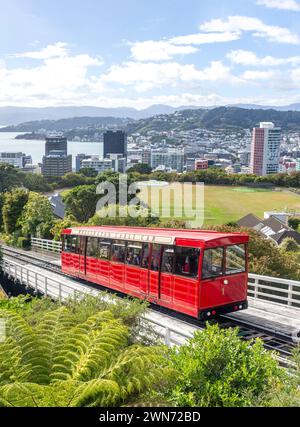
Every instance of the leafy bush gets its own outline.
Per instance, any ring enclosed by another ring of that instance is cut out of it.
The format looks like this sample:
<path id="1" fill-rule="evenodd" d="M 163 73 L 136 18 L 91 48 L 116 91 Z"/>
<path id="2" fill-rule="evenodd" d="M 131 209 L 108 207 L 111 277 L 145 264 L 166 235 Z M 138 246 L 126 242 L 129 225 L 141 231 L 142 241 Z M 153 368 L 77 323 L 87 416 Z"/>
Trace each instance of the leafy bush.
<path id="1" fill-rule="evenodd" d="M 289 373 L 288 380 L 283 383 L 278 383 L 273 387 L 265 393 L 258 397 L 257 401 L 255 403 L 256 406 L 281 407 L 300 407 L 300 343 L 295 349 L 294 349 L 291 360 L 293 363 L 289 369 Z"/>
<path id="2" fill-rule="evenodd" d="M 300 247 L 294 239 L 287 237 L 289 238 L 285 238 L 280 245 L 280 249 L 287 252 L 296 252 L 300 250 Z"/>
<path id="3" fill-rule="evenodd" d="M 25 237 L 19 237 L 17 240 L 17 247 L 23 249 L 30 249 L 31 245 L 31 240 Z"/>
<path id="4" fill-rule="evenodd" d="M 255 398 L 267 390 L 275 383 L 280 382 L 284 375 L 270 352 L 265 352 L 261 339 L 251 343 L 238 338 L 238 329 L 220 329 L 218 325 L 209 326 L 202 332 L 196 332 L 195 336 L 186 345 L 173 349 L 171 356 L 172 367 L 177 370 L 176 383 L 173 388 L 168 390 L 167 396 L 175 405 L 192 407 L 197 406 L 249 406 Z"/>

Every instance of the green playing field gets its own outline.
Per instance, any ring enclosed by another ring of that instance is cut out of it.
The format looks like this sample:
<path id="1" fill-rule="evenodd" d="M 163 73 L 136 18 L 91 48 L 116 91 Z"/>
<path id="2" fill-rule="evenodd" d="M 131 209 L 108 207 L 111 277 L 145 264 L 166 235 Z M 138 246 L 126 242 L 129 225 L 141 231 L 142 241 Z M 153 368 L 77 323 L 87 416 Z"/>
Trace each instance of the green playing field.
<path id="1" fill-rule="evenodd" d="M 300 212 L 300 196 L 286 189 L 277 189 L 273 190 L 242 187 L 204 185 L 204 224 L 223 224 L 231 221 L 235 221 L 247 214 L 252 213 L 262 218 L 264 211 L 273 210 L 291 210 Z M 164 197 L 160 196 L 157 190 L 151 200 L 151 206 L 159 208 L 161 216 L 168 217 L 174 217 L 174 206 L 183 199 L 181 183 L 175 183 L 170 186 L 173 190 L 170 197 Z M 143 190 L 141 194 L 142 199 L 147 203 L 147 193 Z M 191 215 L 188 207 L 183 214 L 186 219 Z M 195 202 L 195 195 L 189 197 Z"/>

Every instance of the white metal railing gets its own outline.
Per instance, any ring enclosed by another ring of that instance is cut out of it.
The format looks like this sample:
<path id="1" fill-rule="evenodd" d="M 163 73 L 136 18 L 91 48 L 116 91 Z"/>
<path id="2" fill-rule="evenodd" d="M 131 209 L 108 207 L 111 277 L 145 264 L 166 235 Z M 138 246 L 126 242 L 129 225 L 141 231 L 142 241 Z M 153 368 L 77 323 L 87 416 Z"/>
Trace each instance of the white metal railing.
<path id="1" fill-rule="evenodd" d="M 55 253 L 60 253 L 62 248 L 62 243 L 59 241 L 50 240 L 37 238 L 32 237 L 31 240 L 31 247 L 35 249 L 43 250 Z"/>
<path id="2" fill-rule="evenodd" d="M 31 288 L 47 297 L 48 296 L 61 302 L 70 298 L 77 299 L 86 294 L 97 296 L 102 291 L 75 283 L 71 285 L 62 282 L 58 279 L 54 278 L 53 275 L 49 276 L 36 270 L 32 267 L 18 263 L 4 257 L 2 265 L 3 271 L 10 277 Z M 178 345 L 182 344 L 188 339 L 192 337 L 194 333 L 183 332 L 178 328 L 167 326 L 161 321 L 151 318 L 151 312 L 149 312 L 143 317 L 143 321 L 150 323 L 155 331 L 164 341 L 166 345 L 170 346 L 175 344 Z M 193 329 L 197 329 L 195 326 Z"/>
<path id="3" fill-rule="evenodd" d="M 264 300 L 281 304 L 300 309 L 300 282 L 292 280 L 254 274 L 249 274 L 248 287 L 248 296 L 257 299 Z"/>

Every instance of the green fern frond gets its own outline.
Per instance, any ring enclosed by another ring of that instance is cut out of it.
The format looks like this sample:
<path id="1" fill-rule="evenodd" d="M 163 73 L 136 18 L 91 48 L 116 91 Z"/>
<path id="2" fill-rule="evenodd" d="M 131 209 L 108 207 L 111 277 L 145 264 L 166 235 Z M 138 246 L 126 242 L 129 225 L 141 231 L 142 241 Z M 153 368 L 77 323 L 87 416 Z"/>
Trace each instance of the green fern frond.
<path id="1" fill-rule="evenodd" d="M 46 355 L 42 351 L 38 338 L 32 329 L 24 319 L 18 314 L 12 311 L 6 310 L 0 310 L 0 317 L 7 319 L 6 326 L 6 332 L 8 337 L 9 337 L 14 341 L 14 345 L 18 348 L 21 355 L 20 363 L 26 366 L 30 366 L 31 373 L 28 380 L 39 384 L 46 383 L 48 378 L 46 369 L 47 363 Z"/>

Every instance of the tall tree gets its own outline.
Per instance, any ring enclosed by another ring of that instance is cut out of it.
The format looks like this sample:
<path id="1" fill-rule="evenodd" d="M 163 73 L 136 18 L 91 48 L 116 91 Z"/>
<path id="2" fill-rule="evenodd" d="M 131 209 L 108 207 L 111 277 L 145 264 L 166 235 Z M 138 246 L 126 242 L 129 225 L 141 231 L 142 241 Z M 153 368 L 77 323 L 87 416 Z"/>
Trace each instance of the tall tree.
<path id="1" fill-rule="evenodd" d="M 24 235 L 35 235 L 39 227 L 47 228 L 46 225 L 48 222 L 49 224 L 53 222 L 54 218 L 53 210 L 50 202 L 47 197 L 37 193 L 30 192 L 27 204 L 25 206 L 21 216 L 20 221 L 22 227 L 22 231 Z"/>
<path id="2" fill-rule="evenodd" d="M 20 182 L 17 169 L 13 166 L 9 164 L 4 163 L 0 163 L 0 193 L 4 192 L 9 191 L 20 184 Z"/>
<path id="3" fill-rule="evenodd" d="M 3 218 L 4 230 L 6 234 L 10 234 L 16 231 L 16 229 L 20 226 L 19 222 L 24 208 L 28 200 L 28 191 L 24 189 L 16 189 L 9 192 L 4 193 L 4 199 L 2 211 Z"/>
<path id="4" fill-rule="evenodd" d="M 96 192 L 96 185 L 84 185 L 82 186 L 78 186 L 73 189 L 65 196 L 64 200 L 66 207 L 67 214 L 71 215 L 79 222 L 86 222 L 95 214 L 97 202 L 100 196 Z"/>

